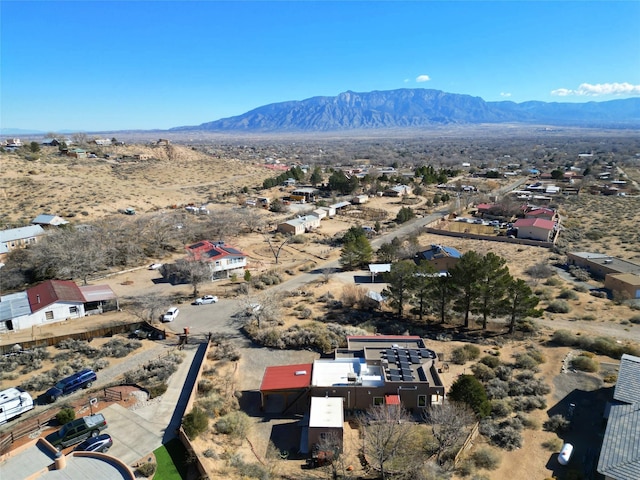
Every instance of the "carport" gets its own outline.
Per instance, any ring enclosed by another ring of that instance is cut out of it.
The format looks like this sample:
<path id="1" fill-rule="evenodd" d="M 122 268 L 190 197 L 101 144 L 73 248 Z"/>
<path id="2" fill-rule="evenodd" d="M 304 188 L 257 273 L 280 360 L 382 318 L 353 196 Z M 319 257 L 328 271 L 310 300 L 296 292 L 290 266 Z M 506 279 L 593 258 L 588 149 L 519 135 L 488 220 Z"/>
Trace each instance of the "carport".
<path id="1" fill-rule="evenodd" d="M 266 367 L 260 389 L 261 399 L 261 409 L 264 410 L 266 401 L 270 395 L 279 395 L 283 397 L 284 401 L 283 411 L 285 411 L 303 397 L 309 390 L 311 380 L 312 364 L 296 364 L 290 365 Z"/>

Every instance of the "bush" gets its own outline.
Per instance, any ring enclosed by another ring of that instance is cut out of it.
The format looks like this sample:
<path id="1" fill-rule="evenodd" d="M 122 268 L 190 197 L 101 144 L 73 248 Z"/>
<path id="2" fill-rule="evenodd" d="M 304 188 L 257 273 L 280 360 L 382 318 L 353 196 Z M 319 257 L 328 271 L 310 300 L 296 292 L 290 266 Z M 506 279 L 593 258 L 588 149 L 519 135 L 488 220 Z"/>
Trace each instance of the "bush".
<path id="1" fill-rule="evenodd" d="M 551 417 L 546 421 L 544 422 L 543 426 L 546 431 L 554 432 L 557 433 L 562 432 L 567 430 L 570 425 L 570 421 L 560 414 L 556 414 Z"/>
<path id="2" fill-rule="evenodd" d="M 566 289 L 563 289 L 560 293 L 557 298 L 570 300 L 574 300 L 578 299 L 578 296 L 575 291 Z"/>
<path id="3" fill-rule="evenodd" d="M 538 362 L 534 358 L 529 355 L 525 353 L 519 353 L 515 355 L 515 361 L 514 366 L 519 369 L 534 371 L 538 371 Z"/>
<path id="4" fill-rule="evenodd" d="M 451 354 L 451 361 L 456 364 L 463 364 L 469 361 L 474 360 L 478 358 L 480 354 L 480 350 L 477 346 L 469 344 L 465 344 L 464 346 L 454 349 Z"/>
<path id="5" fill-rule="evenodd" d="M 555 300 L 551 302 L 550 302 L 547 307 L 547 311 L 548 311 L 552 313 L 568 313 L 571 309 L 571 308 L 567 302 L 563 300 Z"/>
<path id="6" fill-rule="evenodd" d="M 571 365 L 574 369 L 587 372 L 597 372 L 599 369 L 599 364 L 597 360 L 581 355 L 576 357 L 571 360 Z"/>
<path id="7" fill-rule="evenodd" d="M 488 400 L 484 386 L 472 375 L 461 375 L 452 385 L 449 395 L 452 400 L 466 403 L 479 417 L 484 417 L 490 414 L 491 409 L 491 405 Z"/>
<path id="8" fill-rule="evenodd" d="M 148 477 L 153 476 L 156 470 L 156 464 L 154 463 L 148 462 L 150 463 L 144 463 L 136 468 L 135 473 L 144 477 Z"/>
<path id="9" fill-rule="evenodd" d="M 635 315 L 629 319 L 629 322 L 633 324 L 640 324 L 640 315 Z"/>
<path id="10" fill-rule="evenodd" d="M 512 413 L 512 409 L 510 404 L 507 400 L 499 399 L 492 399 L 491 402 L 491 416 L 494 418 L 502 418 L 506 417 Z"/>
<path id="11" fill-rule="evenodd" d="M 62 408 L 56 415 L 56 419 L 59 424 L 62 425 L 67 423 L 75 419 L 76 415 L 75 414 L 75 410 L 72 408 Z"/>
<path id="12" fill-rule="evenodd" d="M 500 463 L 500 458 L 499 454 L 495 451 L 487 447 L 483 447 L 473 453 L 471 457 L 476 467 L 483 469 L 489 470 L 493 470 L 497 469 Z"/>
<path id="13" fill-rule="evenodd" d="M 203 433 L 208 429 L 208 424 L 209 420 L 207 415 L 204 410 L 203 410 L 198 407 L 194 407 L 191 412 L 184 416 L 182 424 L 184 430 L 187 436 L 192 440 L 193 440 Z"/>
<path id="14" fill-rule="evenodd" d="M 563 442 L 560 438 L 553 438 L 542 443 L 541 446 L 547 450 L 552 452 L 556 452 L 560 450 L 562 448 Z"/>
<path id="15" fill-rule="evenodd" d="M 499 378 L 494 378 L 487 382 L 485 387 L 486 391 L 487 397 L 492 400 L 497 399 L 501 399 L 507 397 L 509 393 L 509 386 L 508 382 Z"/>
<path id="16" fill-rule="evenodd" d="M 484 364 L 493 369 L 494 369 L 500 365 L 501 363 L 500 359 L 496 356 L 490 355 L 484 355 L 479 361 Z"/>
<path id="17" fill-rule="evenodd" d="M 495 378 L 495 372 L 488 366 L 483 363 L 477 363 L 471 367 L 474 376 L 480 380 L 480 381 L 485 382 L 494 378 Z"/>
<path id="18" fill-rule="evenodd" d="M 216 430 L 220 433 L 228 435 L 233 438 L 238 439 L 242 439 L 246 436 L 251 424 L 250 420 L 247 414 L 241 411 L 234 411 L 220 418 L 215 425 Z"/>

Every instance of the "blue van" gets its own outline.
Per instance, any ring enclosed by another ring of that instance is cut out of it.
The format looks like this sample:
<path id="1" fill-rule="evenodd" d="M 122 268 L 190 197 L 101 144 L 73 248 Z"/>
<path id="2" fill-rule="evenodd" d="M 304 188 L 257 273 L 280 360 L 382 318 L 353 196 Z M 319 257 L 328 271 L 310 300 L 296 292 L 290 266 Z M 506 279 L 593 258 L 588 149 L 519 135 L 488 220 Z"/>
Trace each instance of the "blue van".
<path id="1" fill-rule="evenodd" d="M 56 402 L 57 398 L 63 395 L 68 395 L 82 388 L 89 388 L 97 378 L 96 373 L 90 369 L 85 369 L 61 380 L 54 386 L 45 392 L 44 397 L 49 403 Z"/>

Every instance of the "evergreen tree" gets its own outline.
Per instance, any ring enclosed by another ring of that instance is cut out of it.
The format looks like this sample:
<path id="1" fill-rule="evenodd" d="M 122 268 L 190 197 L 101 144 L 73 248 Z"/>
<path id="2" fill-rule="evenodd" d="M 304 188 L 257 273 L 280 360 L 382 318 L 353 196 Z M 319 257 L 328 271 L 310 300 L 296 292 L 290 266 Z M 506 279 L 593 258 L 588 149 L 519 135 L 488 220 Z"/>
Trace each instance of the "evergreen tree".
<path id="1" fill-rule="evenodd" d="M 382 293 L 390 299 L 390 305 L 396 309 L 398 316 L 402 318 L 404 311 L 404 305 L 411 297 L 415 282 L 415 277 L 416 265 L 411 261 L 403 261 L 395 263 L 391 267 L 391 271 L 385 274 L 385 281 L 389 284 Z"/>
<path id="2" fill-rule="evenodd" d="M 315 166 L 317 167 L 314 167 L 313 171 L 310 177 L 310 182 L 314 187 L 319 184 L 322 183 L 323 178 L 321 169 L 319 166 Z"/>
<path id="3" fill-rule="evenodd" d="M 364 234 L 360 235 L 344 243 L 340 258 L 340 262 L 343 267 L 348 270 L 354 269 L 365 266 L 370 263 L 373 257 L 373 250 L 369 241 Z"/>
<path id="4" fill-rule="evenodd" d="M 449 274 L 445 275 L 437 275 L 430 278 L 431 295 L 433 310 L 438 314 L 441 324 L 445 324 L 447 310 L 448 310 L 453 298 L 455 290 L 452 279 Z"/>
<path id="5" fill-rule="evenodd" d="M 479 281 L 478 286 L 479 294 L 472 306 L 472 312 L 481 314 L 483 319 L 482 326 L 483 330 L 487 328 L 487 318 L 499 314 L 505 298 L 507 287 L 512 281 L 505 259 L 489 251 L 482 259 L 478 272 Z"/>
<path id="6" fill-rule="evenodd" d="M 505 313 L 509 316 L 509 333 L 513 333 L 515 329 L 517 322 L 528 316 L 540 316 L 543 311 L 535 309 L 539 301 L 538 297 L 534 295 L 531 289 L 523 279 L 512 279 L 506 289 L 506 299 L 503 304 Z"/>
<path id="7" fill-rule="evenodd" d="M 415 268 L 415 280 L 412 285 L 412 291 L 411 302 L 414 306 L 420 320 L 422 321 L 424 316 L 430 309 L 430 301 L 433 297 L 433 279 L 437 274 L 437 273 L 431 264 L 425 261 L 421 261 Z"/>
<path id="8" fill-rule="evenodd" d="M 457 297 L 454 303 L 454 310 L 464 315 L 464 327 L 469 329 L 469 315 L 473 305 L 478 299 L 480 293 L 479 284 L 480 277 L 479 273 L 481 269 L 482 262 L 482 258 L 476 251 L 469 251 L 462 255 L 459 261 L 450 271 Z"/>
<path id="9" fill-rule="evenodd" d="M 491 411 L 491 405 L 487 398 L 485 389 L 481 382 L 472 375 L 461 375 L 452 385 L 449 394 L 449 399 L 459 402 L 465 403 L 480 417 L 486 417 Z"/>

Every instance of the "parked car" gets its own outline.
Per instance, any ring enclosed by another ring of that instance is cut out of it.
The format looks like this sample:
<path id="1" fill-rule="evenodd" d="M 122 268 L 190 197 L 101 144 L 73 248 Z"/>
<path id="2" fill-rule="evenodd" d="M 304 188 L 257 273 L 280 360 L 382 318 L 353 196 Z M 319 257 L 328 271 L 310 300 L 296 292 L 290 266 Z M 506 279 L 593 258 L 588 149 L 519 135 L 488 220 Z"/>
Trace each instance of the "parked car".
<path id="1" fill-rule="evenodd" d="M 179 309 L 176 307 L 172 307 L 167 310 L 167 312 L 163 315 L 162 320 L 164 322 L 170 322 L 174 321 L 177 317 L 179 313 Z"/>
<path id="2" fill-rule="evenodd" d="M 81 442 L 90 437 L 96 437 L 100 435 L 100 431 L 107 428 L 107 423 L 103 415 L 99 413 L 92 415 L 83 417 L 67 423 L 59 430 L 48 435 L 44 438 L 55 447 L 67 447 Z"/>
<path id="3" fill-rule="evenodd" d="M 148 269 L 151 270 L 156 270 L 160 269 L 163 265 L 162 263 L 154 263 L 150 265 L 149 265 Z"/>
<path id="4" fill-rule="evenodd" d="M 78 445 L 73 451 L 81 451 L 96 452 L 105 453 L 113 444 L 113 440 L 109 434 L 101 434 L 94 437 L 90 437 Z"/>
<path id="5" fill-rule="evenodd" d="M 90 369 L 85 369 L 61 380 L 54 386 L 47 390 L 44 395 L 45 400 L 51 403 L 55 402 L 61 395 L 68 395 L 82 388 L 89 388 L 97 378 L 96 373 Z"/>
<path id="6" fill-rule="evenodd" d="M 205 295 L 205 296 L 198 298 L 194 301 L 194 305 L 201 305 L 206 304 L 217 303 L 218 301 L 218 297 L 213 295 Z"/>

